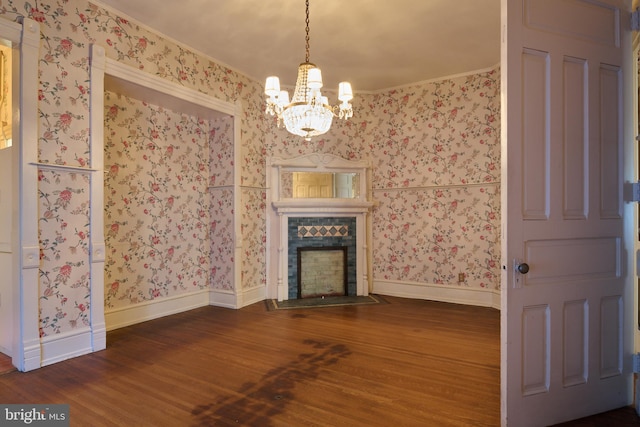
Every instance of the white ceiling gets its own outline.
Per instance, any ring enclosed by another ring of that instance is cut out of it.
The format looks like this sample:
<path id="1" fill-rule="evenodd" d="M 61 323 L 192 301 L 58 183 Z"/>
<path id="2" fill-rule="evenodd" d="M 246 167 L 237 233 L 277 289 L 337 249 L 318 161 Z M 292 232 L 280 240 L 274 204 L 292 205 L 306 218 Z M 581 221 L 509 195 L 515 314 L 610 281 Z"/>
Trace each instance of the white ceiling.
<path id="1" fill-rule="evenodd" d="M 310 0 L 310 61 L 321 67 L 326 89 L 335 89 L 339 81 L 350 81 L 355 91 L 375 91 L 492 67 L 500 62 L 500 0 L 357 0 Z M 298 64 L 305 60 L 305 0 L 184 0 L 180 1 L 136 0 L 100 0 L 95 2 L 141 23 L 148 27 L 198 51 L 235 70 L 262 82 L 268 75 L 279 75 L 282 85 L 295 85 Z"/>

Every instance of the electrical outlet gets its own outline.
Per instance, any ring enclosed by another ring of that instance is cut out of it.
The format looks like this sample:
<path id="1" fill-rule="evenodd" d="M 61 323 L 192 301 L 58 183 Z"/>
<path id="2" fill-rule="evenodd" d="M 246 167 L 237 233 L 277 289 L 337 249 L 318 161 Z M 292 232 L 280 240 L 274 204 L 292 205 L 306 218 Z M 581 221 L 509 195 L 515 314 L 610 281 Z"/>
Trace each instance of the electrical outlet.
<path id="1" fill-rule="evenodd" d="M 458 281 L 460 282 L 464 282 L 465 280 L 465 273 L 459 273 L 458 276 Z"/>

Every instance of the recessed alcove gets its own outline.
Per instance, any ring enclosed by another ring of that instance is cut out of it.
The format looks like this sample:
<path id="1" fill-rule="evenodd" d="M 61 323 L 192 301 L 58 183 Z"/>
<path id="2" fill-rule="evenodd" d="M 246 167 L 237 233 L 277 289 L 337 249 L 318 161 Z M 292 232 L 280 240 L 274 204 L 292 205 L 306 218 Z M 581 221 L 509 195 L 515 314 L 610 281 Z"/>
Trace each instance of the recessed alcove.
<path id="1" fill-rule="evenodd" d="M 102 319 L 104 331 L 206 305 L 215 305 L 239 309 L 239 265 L 232 260 L 241 258 L 234 252 L 241 250 L 233 241 L 228 242 L 230 254 L 225 266 L 228 272 L 224 289 L 209 284 L 214 280 L 201 277 L 209 274 L 212 260 L 197 259 L 202 266 L 187 282 L 180 272 L 181 265 L 168 266 L 165 257 L 157 265 L 157 277 L 175 279 L 164 293 L 152 294 L 147 298 L 132 298 L 128 303 L 105 309 L 106 296 L 105 287 L 105 264 L 113 253 L 122 254 L 128 250 L 126 238 L 116 248 L 105 245 L 105 184 L 112 170 L 105 170 L 105 140 L 112 135 L 105 135 L 105 92 L 125 97 L 138 106 L 157 106 L 157 111 L 168 110 L 177 116 L 186 116 L 208 121 L 210 127 L 217 123 L 226 128 L 225 147 L 229 147 L 231 159 L 237 156 L 237 142 L 240 137 L 240 125 L 241 109 L 239 104 L 232 104 L 107 58 L 103 47 L 93 45 L 91 51 L 91 144 L 92 162 L 98 170 L 104 170 L 92 182 L 92 282 L 92 318 Z M 199 203 L 199 209 L 205 208 L 218 198 L 230 200 L 231 208 L 219 214 L 231 217 L 224 220 L 234 228 L 227 230 L 230 236 L 239 236 L 240 223 L 232 217 L 241 210 L 233 203 L 238 203 L 239 183 L 229 182 L 220 185 L 212 184 L 214 180 L 206 176 L 198 184 L 197 194 L 191 194 L 177 184 L 188 167 L 212 171 L 211 163 L 207 166 L 206 152 L 198 160 L 201 165 L 192 165 L 188 159 L 183 159 L 181 164 L 169 164 L 163 151 L 156 172 L 165 170 L 173 175 L 157 179 L 158 185 L 162 185 L 178 174 L 171 191 L 176 192 L 176 197 L 169 197 L 171 203 L 183 194 L 185 199 L 204 197 Z M 158 216 L 163 222 L 164 230 L 178 229 L 198 216 L 173 209 L 160 209 Z M 197 240 L 202 244 L 214 244 L 209 229 L 210 223 L 202 223 L 202 234 Z M 173 251 L 170 242 L 154 251 L 154 241 L 144 253 L 149 255 L 149 262 L 162 251 Z M 176 148 L 184 153 L 191 141 L 175 140 Z M 182 251 L 193 251 L 188 241 L 180 246 Z M 154 227 L 144 223 L 142 228 L 153 231 Z M 130 265 L 143 268 L 142 261 Z M 111 292 L 113 283 L 108 283 L 107 292 Z M 130 221 L 140 223 L 140 219 L 132 217 Z M 210 208 L 203 218 L 212 215 Z M 158 234 L 158 241 L 167 236 Z M 145 170 L 144 174 L 158 178 Z M 191 259 L 186 254 L 179 259 Z M 229 162 L 231 167 L 240 162 Z M 227 175 L 234 176 L 234 170 Z"/>

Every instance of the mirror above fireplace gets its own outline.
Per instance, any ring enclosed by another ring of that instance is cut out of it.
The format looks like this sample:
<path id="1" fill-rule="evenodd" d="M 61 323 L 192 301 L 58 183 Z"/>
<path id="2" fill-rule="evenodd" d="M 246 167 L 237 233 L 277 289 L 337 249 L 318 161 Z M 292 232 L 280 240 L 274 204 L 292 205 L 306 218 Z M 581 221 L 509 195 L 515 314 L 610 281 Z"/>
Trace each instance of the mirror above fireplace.
<path id="1" fill-rule="evenodd" d="M 358 198 L 360 191 L 360 174 L 356 172 L 291 172 L 285 171 L 281 173 L 281 194 L 282 198 L 332 198 L 351 199 Z"/>

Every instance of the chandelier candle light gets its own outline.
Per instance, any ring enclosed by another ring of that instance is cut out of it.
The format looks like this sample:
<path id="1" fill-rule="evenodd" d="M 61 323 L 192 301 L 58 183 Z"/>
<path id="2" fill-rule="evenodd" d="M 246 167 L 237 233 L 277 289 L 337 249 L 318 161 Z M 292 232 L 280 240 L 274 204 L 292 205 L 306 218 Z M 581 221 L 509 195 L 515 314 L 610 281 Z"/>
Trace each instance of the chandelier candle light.
<path id="1" fill-rule="evenodd" d="M 299 65 L 296 84 L 292 100 L 290 101 L 288 92 L 280 89 L 279 77 L 273 76 L 267 77 L 265 87 L 265 93 L 268 97 L 266 108 L 266 112 L 277 116 L 278 128 L 283 123 L 290 133 L 304 137 L 308 141 L 311 137 L 323 134 L 329 130 L 334 116 L 347 120 L 353 116 L 352 106 L 349 102 L 354 96 L 349 82 L 340 82 L 339 87 L 339 93 L 338 98 L 341 104 L 334 107 L 330 106 L 327 97 L 322 95 L 320 90 L 323 86 L 321 74 L 321 70 L 309 61 L 309 0 L 306 0 L 306 54 L 305 61 Z"/>

